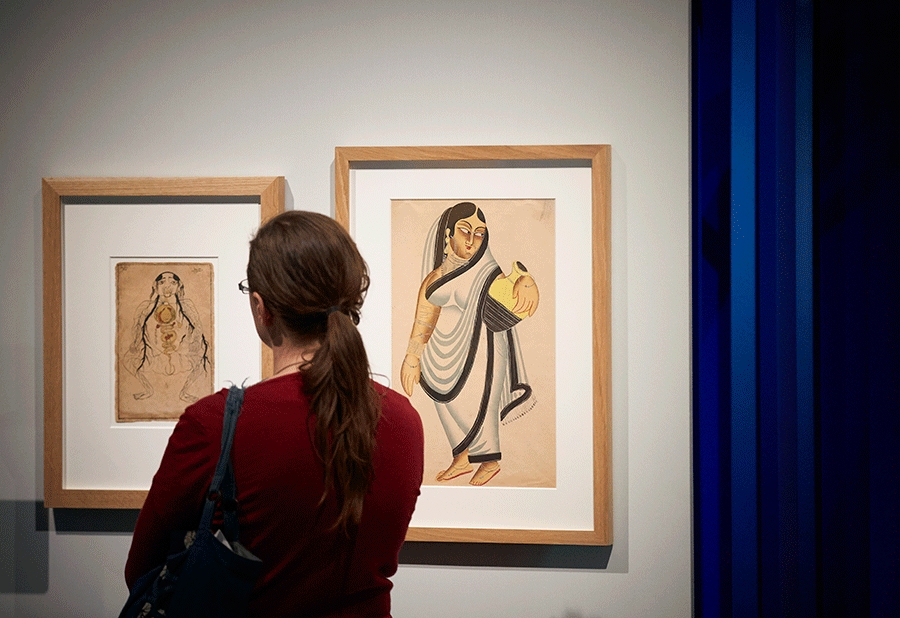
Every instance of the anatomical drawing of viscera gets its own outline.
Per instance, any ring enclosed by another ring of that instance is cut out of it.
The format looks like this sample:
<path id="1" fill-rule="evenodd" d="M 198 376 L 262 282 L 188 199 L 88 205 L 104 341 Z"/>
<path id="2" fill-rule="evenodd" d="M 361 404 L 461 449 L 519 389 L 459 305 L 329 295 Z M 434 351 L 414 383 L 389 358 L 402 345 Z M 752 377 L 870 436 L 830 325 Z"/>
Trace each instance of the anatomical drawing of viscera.
<path id="1" fill-rule="evenodd" d="M 407 394 L 422 417 L 426 440 L 424 485 L 554 487 L 556 482 L 555 337 L 555 202 L 551 199 L 466 200 L 393 200 L 391 206 L 392 338 L 392 385 Z"/>
<path id="2" fill-rule="evenodd" d="M 187 405 L 212 392 L 214 376 L 213 267 L 211 263 L 177 262 L 121 262 L 116 265 L 116 418 L 117 422 L 177 419 Z"/>

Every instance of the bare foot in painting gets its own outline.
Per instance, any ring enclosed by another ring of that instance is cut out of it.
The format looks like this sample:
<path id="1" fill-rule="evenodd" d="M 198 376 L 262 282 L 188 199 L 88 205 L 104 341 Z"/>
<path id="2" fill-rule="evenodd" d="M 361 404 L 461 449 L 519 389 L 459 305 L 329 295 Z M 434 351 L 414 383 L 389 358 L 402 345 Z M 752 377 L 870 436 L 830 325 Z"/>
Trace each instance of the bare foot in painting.
<path id="1" fill-rule="evenodd" d="M 472 472 L 473 468 L 468 461 L 468 449 L 455 457 L 450 465 L 447 469 L 440 472 L 436 475 L 435 480 L 440 482 L 447 481 Z"/>
<path id="2" fill-rule="evenodd" d="M 142 400 L 148 398 L 152 396 L 153 392 L 152 390 L 148 391 L 139 393 L 134 393 L 133 396 L 135 400 Z"/>
<path id="3" fill-rule="evenodd" d="M 488 461 L 482 463 L 469 482 L 470 485 L 476 486 L 480 486 L 484 485 L 492 479 L 499 472 L 501 467 L 499 461 Z"/>

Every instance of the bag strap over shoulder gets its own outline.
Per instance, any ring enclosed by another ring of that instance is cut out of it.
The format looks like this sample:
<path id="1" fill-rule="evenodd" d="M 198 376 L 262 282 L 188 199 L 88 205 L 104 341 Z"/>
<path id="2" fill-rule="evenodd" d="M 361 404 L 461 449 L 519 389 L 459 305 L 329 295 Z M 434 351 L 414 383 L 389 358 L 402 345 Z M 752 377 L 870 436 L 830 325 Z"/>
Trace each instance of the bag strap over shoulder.
<path id="1" fill-rule="evenodd" d="M 207 495 L 202 517 L 200 523 L 200 530 L 209 530 L 215 510 L 216 504 L 221 496 L 224 521 L 223 532 L 230 541 L 236 541 L 238 537 L 238 531 L 236 493 L 233 469 L 230 456 L 237 420 L 240 414 L 245 390 L 237 386 L 232 386 L 229 390 L 224 413 L 220 456 Z"/>

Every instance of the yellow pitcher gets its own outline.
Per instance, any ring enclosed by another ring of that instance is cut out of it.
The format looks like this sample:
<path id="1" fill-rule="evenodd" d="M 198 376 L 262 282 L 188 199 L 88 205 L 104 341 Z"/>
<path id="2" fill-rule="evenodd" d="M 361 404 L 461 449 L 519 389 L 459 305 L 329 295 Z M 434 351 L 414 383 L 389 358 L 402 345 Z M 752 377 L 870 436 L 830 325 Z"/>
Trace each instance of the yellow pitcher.
<path id="1" fill-rule="evenodd" d="M 488 294 L 511 313 L 516 304 L 516 300 L 513 296 L 513 287 L 518 278 L 527 273 L 527 269 L 517 261 L 513 263 L 511 272 L 508 276 L 497 278 L 491 285 L 489 289 Z M 528 317 L 527 311 L 514 313 L 520 320 Z"/>

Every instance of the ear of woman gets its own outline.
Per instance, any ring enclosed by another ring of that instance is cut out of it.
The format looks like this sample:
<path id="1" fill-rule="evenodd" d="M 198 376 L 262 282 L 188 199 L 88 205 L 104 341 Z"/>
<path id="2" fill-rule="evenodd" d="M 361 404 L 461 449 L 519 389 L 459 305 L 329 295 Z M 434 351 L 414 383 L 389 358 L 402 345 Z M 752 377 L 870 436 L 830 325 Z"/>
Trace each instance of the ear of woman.
<path id="1" fill-rule="evenodd" d="M 282 341 L 280 330 L 277 326 L 277 321 L 274 315 L 266 306 L 264 299 L 256 291 L 250 294 L 251 311 L 256 329 L 258 335 L 265 345 L 273 349 L 280 346 Z"/>
<path id="2" fill-rule="evenodd" d="M 266 325 L 266 318 L 271 317 L 271 313 L 268 311 L 262 298 L 257 292 L 251 292 L 250 297 L 251 309 L 255 322 L 259 325 Z"/>

